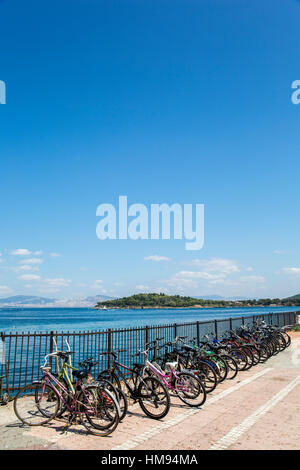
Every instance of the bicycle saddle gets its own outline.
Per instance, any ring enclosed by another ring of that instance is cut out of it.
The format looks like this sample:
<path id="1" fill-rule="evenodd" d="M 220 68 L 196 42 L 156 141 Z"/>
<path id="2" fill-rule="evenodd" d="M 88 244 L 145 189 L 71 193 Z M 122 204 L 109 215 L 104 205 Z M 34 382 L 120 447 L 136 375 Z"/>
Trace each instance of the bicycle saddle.
<path id="1" fill-rule="evenodd" d="M 74 353 L 73 351 L 59 351 L 55 354 L 59 357 L 64 358 Z"/>
<path id="2" fill-rule="evenodd" d="M 81 369 L 77 370 L 73 372 L 73 376 L 79 379 L 83 379 L 87 377 L 89 374 L 89 373 L 88 369 Z"/>
<path id="3" fill-rule="evenodd" d="M 139 363 L 133 363 L 133 367 L 140 369 L 141 369 L 145 367 L 145 364 Z"/>

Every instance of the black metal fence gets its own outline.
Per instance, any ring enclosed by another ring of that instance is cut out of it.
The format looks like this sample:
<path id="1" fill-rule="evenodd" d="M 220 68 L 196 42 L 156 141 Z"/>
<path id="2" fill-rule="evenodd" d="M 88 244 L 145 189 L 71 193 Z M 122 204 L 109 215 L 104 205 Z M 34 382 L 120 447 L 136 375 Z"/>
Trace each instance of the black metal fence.
<path id="1" fill-rule="evenodd" d="M 163 337 L 166 341 L 171 341 L 177 336 L 185 336 L 189 338 L 197 338 L 198 342 L 202 340 L 204 335 L 212 333 L 220 337 L 228 330 L 239 328 L 242 324 L 251 323 L 258 320 L 263 320 L 270 324 L 281 326 L 296 324 L 296 316 L 299 312 L 279 312 L 266 314 L 205 321 L 201 321 L 177 324 L 157 325 L 120 329 L 111 329 L 96 331 L 63 332 L 17 333 L 1 333 L 0 352 L 1 376 L 4 376 L 6 381 L 4 387 L 10 395 L 14 395 L 22 386 L 39 378 L 42 372 L 40 368 L 43 364 L 45 355 L 54 351 L 56 345 L 58 350 L 66 350 L 65 339 L 69 343 L 71 350 L 74 351 L 73 362 L 76 366 L 83 358 L 92 357 L 99 362 L 94 371 L 95 375 L 100 371 L 110 365 L 110 357 L 107 353 L 101 357 L 101 353 L 122 349 L 126 349 L 118 355 L 120 361 L 130 366 L 133 360 L 132 355 L 138 352 L 146 343 L 159 337 Z"/>

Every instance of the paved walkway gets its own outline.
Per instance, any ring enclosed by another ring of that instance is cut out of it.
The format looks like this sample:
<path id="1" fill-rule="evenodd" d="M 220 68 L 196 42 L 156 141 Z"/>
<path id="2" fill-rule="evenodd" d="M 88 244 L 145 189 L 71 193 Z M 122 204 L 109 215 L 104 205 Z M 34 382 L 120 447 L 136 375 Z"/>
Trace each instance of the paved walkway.
<path id="1" fill-rule="evenodd" d="M 99 437 L 88 435 L 82 426 L 73 426 L 67 433 L 63 432 L 64 421 L 57 420 L 46 426 L 29 428 L 21 426 L 16 419 L 12 409 L 12 404 L 0 408 L 0 449 L 93 449 L 144 450 L 244 449 L 300 449 L 300 333 L 292 333 L 292 345 L 287 350 L 272 358 L 265 364 L 258 365 L 245 372 L 240 372 L 235 380 L 227 380 L 218 386 L 214 392 L 208 395 L 207 401 L 201 409 L 189 408 L 172 395 L 171 400 L 172 404 L 169 414 L 161 421 L 152 420 L 146 417 L 136 404 L 128 415 L 111 436 Z"/>

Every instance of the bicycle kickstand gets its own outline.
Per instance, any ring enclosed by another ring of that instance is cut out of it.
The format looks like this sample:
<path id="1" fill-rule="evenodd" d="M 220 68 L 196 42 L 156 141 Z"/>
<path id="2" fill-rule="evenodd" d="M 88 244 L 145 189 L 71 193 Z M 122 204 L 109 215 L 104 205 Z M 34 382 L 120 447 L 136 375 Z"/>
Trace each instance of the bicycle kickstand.
<path id="1" fill-rule="evenodd" d="M 74 422 L 75 421 L 76 423 L 76 415 L 70 414 L 68 418 L 68 421 L 64 426 L 62 433 L 67 433 Z"/>

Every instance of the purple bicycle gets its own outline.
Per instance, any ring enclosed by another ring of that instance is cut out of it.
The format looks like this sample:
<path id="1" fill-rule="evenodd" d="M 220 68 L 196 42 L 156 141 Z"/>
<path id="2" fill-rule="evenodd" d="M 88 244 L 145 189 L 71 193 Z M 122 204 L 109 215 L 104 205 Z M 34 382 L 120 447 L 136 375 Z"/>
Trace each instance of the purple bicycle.
<path id="1" fill-rule="evenodd" d="M 155 348 L 155 346 L 144 351 L 139 351 L 140 354 L 144 354 L 146 358 L 143 371 L 143 375 L 154 376 L 158 378 L 166 387 L 169 391 L 173 391 L 180 399 L 184 403 L 192 407 L 200 407 L 206 400 L 206 391 L 204 386 L 197 376 L 189 371 L 181 371 L 177 370 L 178 366 L 178 362 L 166 362 L 166 371 L 163 371 L 157 362 L 151 362 L 148 357 L 148 352 Z M 166 345 L 160 346 L 165 347 Z M 150 345 L 151 343 L 146 344 Z"/>
<path id="2" fill-rule="evenodd" d="M 60 381 L 51 372 L 51 367 L 46 366 L 48 357 L 57 356 L 64 360 L 63 367 L 65 367 L 67 359 L 72 352 L 57 351 L 46 356 L 45 363 L 41 368 L 44 374 L 41 380 L 32 382 L 19 391 L 14 400 L 14 411 L 19 420 L 24 424 L 31 426 L 37 426 L 46 424 L 56 418 L 62 406 L 69 414 L 69 418 L 66 427 L 68 427 L 79 418 L 81 424 L 92 434 L 100 436 L 105 436 L 114 431 L 118 424 L 120 411 L 116 400 L 112 394 L 105 386 L 100 383 L 86 385 L 84 380 L 88 377 L 89 371 L 86 367 L 74 371 L 73 374 L 76 380 L 74 386 L 69 379 L 68 383 Z"/>

